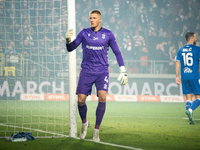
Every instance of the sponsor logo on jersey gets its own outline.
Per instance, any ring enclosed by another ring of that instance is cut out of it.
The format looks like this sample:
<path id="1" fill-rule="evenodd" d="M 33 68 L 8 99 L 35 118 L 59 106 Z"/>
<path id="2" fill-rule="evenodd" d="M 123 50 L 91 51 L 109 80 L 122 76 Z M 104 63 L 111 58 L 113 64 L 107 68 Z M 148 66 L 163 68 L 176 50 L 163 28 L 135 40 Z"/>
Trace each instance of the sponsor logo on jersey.
<path id="1" fill-rule="evenodd" d="M 96 50 L 100 50 L 104 49 L 104 46 L 96 47 L 98 46 L 92 46 L 86 45 L 86 48 L 89 49 Z"/>
<path id="2" fill-rule="evenodd" d="M 190 68 L 186 67 L 184 69 L 184 73 L 192 73 L 193 72 Z"/>
<path id="3" fill-rule="evenodd" d="M 102 39 L 105 39 L 105 33 L 102 34 Z"/>
<path id="4" fill-rule="evenodd" d="M 93 40 L 98 40 L 98 37 L 93 37 Z"/>
<path id="5" fill-rule="evenodd" d="M 192 48 L 187 49 L 189 48 L 185 48 L 184 47 L 183 52 L 187 52 L 192 51 Z"/>

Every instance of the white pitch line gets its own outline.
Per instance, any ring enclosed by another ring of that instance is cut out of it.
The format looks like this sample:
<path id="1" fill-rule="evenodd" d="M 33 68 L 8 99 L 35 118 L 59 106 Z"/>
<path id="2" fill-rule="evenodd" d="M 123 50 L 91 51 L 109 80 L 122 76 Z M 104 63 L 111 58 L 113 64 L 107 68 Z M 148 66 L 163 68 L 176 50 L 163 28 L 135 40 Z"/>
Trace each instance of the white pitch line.
<path id="1" fill-rule="evenodd" d="M 196 119 L 192 118 L 195 120 L 200 120 L 200 119 Z M 187 119 L 188 121 L 188 118 L 184 118 L 182 119 Z"/>
<path id="2" fill-rule="evenodd" d="M 137 118 L 147 118 L 148 119 L 148 118 L 160 118 L 160 119 L 167 119 L 168 118 L 168 119 L 187 119 L 183 117 L 143 117 L 143 116 L 105 116 L 105 119 L 107 117 L 107 118 L 134 118 L 135 117 L 136 118 L 137 117 Z M 88 119 L 90 117 L 92 118 L 93 116 L 88 116 Z M 194 118 L 194 120 L 200 120 L 200 119 L 196 119 Z M 95 115 L 94 117 L 96 117 Z M 187 118 L 188 119 L 188 118 Z"/>
<path id="3" fill-rule="evenodd" d="M 182 118 L 180 117 L 151 117 L 137 116 L 106 116 L 104 117 L 118 118 L 135 118 L 133 117 L 142 118 L 164 118 L 162 119 L 171 118 L 169 119 L 175 118 L 173 119 Z M 95 115 L 94 117 L 96 117 Z"/>
<path id="4" fill-rule="evenodd" d="M 10 127 L 21 128 L 25 129 L 32 130 L 44 133 L 50 133 L 48 134 L 58 135 L 64 137 L 69 137 L 69 136 L 62 134 L 51 132 L 41 130 L 37 129 L 23 127 L 10 125 L 7 125 L 0 123 L 1 126 L 6 126 Z M 130 147 L 128 146 L 119 145 L 110 143 L 102 142 L 95 142 L 100 144 L 107 145 L 117 147 L 119 147 L 127 149 L 138 150 L 142 150 L 142 149 Z M 83 140 L 92 142 L 94 141 L 89 139 L 85 139 Z M 78 138 L 73 138 L 76 139 L 81 140 L 79 139 L 81 138 L 76 137 Z"/>
<path id="5" fill-rule="evenodd" d="M 142 150 L 144 149 L 130 147 L 128 146 L 119 145 L 110 143 L 102 142 L 95 142 L 97 143 L 105 145 L 111 145 L 109 146 L 119 147 L 127 149 L 138 150 Z M 85 139 L 84 140 L 93 142 L 93 140 Z M 81 138 L 76 138 L 79 139 Z"/>
<path id="6" fill-rule="evenodd" d="M 148 118 L 146 119 L 150 118 L 154 118 L 167 119 L 189 119 L 184 117 L 183 118 L 181 117 L 148 117 L 136 116 L 139 118 Z M 133 118 L 133 116 L 107 116 L 110 117 L 115 117 L 119 118 L 124 117 L 129 118 Z M 200 119 L 193 118 L 195 119 L 193 120 L 200 120 Z"/>
<path id="7" fill-rule="evenodd" d="M 182 119 L 182 117 L 151 117 L 137 116 L 105 116 L 105 118 L 148 118 L 146 119 L 151 118 L 155 118 L 168 119 L 166 118 L 171 119 Z M 88 116 L 88 118 L 92 118 L 97 116 Z M 197 119 L 196 118 L 196 120 L 197 120 Z"/>

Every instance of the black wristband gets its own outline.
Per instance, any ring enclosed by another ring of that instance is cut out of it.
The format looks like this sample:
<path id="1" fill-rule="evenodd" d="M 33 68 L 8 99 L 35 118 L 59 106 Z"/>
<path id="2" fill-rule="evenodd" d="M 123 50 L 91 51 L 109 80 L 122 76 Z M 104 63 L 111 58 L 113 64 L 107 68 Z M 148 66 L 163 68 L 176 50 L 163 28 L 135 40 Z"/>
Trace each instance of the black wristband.
<path id="1" fill-rule="evenodd" d="M 66 42 L 67 44 L 71 43 L 71 38 L 66 38 Z"/>

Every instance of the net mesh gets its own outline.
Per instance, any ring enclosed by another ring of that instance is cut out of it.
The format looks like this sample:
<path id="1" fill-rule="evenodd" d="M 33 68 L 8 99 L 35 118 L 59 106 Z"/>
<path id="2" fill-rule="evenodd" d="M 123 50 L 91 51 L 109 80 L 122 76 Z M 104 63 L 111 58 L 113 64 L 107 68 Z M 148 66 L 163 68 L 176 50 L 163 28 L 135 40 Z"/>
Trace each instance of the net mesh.
<path id="1" fill-rule="evenodd" d="M 64 35 L 67 30 L 67 0 L 7 0 L 5 1 L 0 1 L 0 64 L 0 137 L 11 136 L 11 133 L 31 131 L 35 137 L 44 136 L 44 137 L 53 136 L 67 136 L 69 133 L 69 122 L 68 101 L 42 101 L 36 100 L 22 101 L 20 97 L 21 93 L 32 94 L 44 93 L 63 94 L 68 94 L 68 65 L 67 61 L 68 57 L 66 52 Z"/>

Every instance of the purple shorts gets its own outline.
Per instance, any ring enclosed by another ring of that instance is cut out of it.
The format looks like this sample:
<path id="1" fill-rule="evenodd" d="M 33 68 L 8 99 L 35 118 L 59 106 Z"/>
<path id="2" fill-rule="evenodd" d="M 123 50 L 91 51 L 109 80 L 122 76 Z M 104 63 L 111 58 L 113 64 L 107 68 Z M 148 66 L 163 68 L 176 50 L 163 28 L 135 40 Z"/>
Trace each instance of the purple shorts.
<path id="1" fill-rule="evenodd" d="M 76 94 L 80 94 L 91 95 L 92 89 L 93 84 L 95 84 L 97 92 L 100 90 L 103 90 L 108 92 L 109 82 L 109 74 L 108 70 L 106 70 L 102 72 L 93 72 L 93 73 L 81 70 L 79 77 L 79 79 L 77 87 Z"/>

